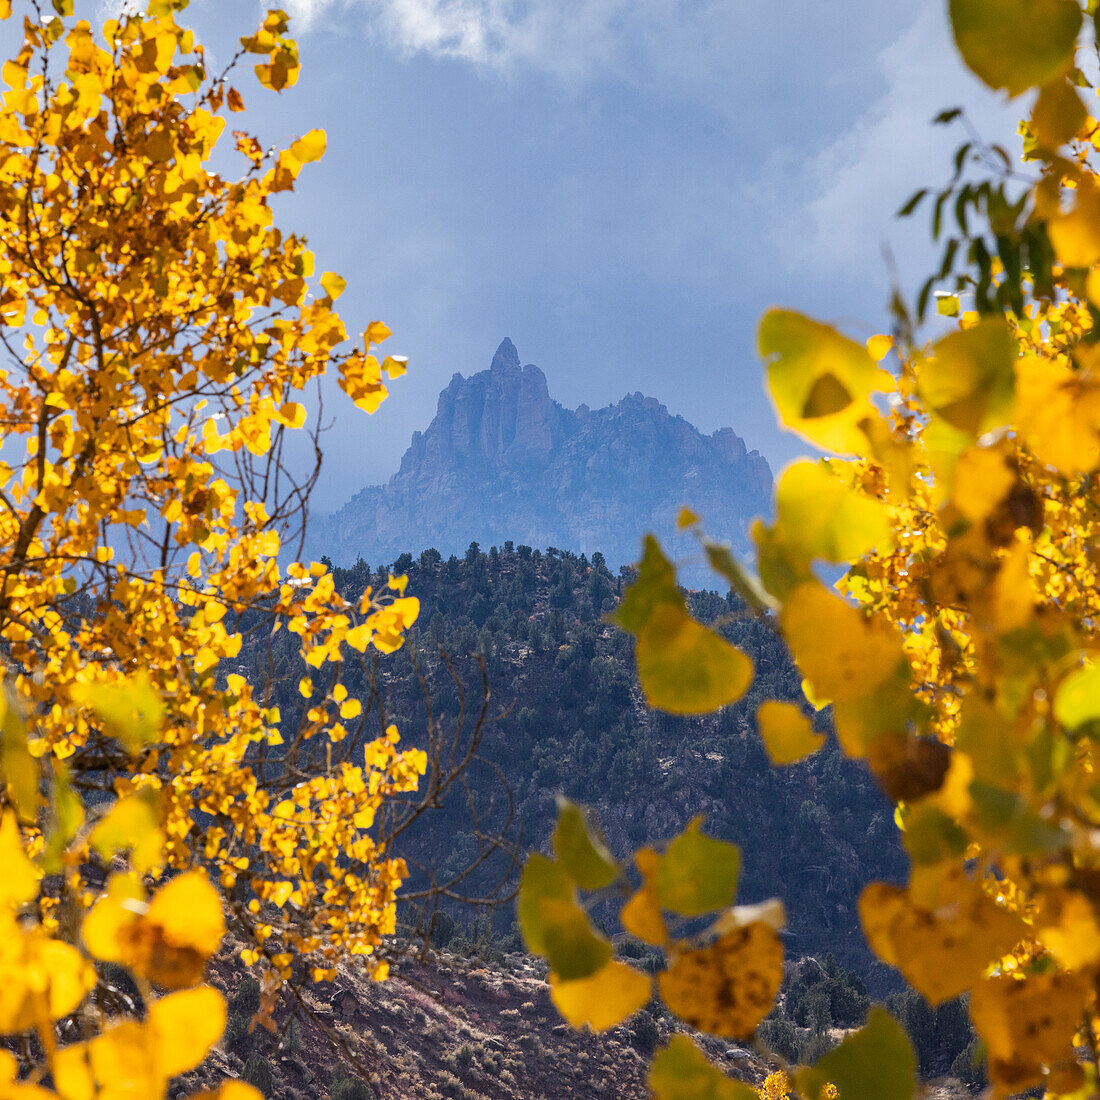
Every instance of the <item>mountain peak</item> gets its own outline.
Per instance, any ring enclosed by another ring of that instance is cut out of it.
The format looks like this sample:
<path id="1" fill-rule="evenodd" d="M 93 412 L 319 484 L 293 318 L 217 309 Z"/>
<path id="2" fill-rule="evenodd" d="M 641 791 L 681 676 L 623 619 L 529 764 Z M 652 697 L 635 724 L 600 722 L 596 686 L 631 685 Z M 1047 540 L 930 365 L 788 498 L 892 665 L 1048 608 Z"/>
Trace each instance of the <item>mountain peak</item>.
<path id="1" fill-rule="evenodd" d="M 495 371 L 506 369 L 516 369 L 520 367 L 520 362 L 518 352 L 514 344 L 509 338 L 505 337 L 497 348 L 491 363 L 490 370 Z"/>
<path id="2" fill-rule="evenodd" d="M 772 477 L 767 462 L 728 427 L 706 436 L 653 398 L 637 392 L 606 408 L 568 410 L 550 397 L 545 374 L 535 365 L 522 366 L 515 345 L 507 338 L 500 343 L 489 368 L 466 378 L 457 373 L 440 396 L 436 416 L 423 433 L 416 433 L 396 475 L 387 485 L 365 489 L 325 525 L 326 552 L 375 559 L 433 545 L 443 552 L 462 552 L 471 541 L 552 545 L 587 552 L 600 550 L 613 565 L 635 560 L 643 531 L 677 537 L 671 527 L 681 504 L 705 517 L 709 529 L 725 533 L 740 551 L 748 546 L 748 520 L 769 508 Z"/>

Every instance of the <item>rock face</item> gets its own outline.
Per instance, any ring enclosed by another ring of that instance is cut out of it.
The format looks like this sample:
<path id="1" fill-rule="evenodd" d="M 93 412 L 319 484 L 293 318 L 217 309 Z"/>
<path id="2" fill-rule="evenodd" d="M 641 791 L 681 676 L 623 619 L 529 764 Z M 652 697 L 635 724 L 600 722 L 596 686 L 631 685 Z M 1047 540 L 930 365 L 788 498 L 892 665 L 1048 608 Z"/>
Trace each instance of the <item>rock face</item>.
<path id="1" fill-rule="evenodd" d="M 552 546 L 589 554 L 600 550 L 612 567 L 638 559 L 642 534 L 651 530 L 675 548 L 675 521 L 680 507 L 686 505 L 703 517 L 707 531 L 745 549 L 748 521 L 769 509 L 772 477 L 766 460 L 726 427 L 707 437 L 654 399 L 635 392 L 609 408 L 568 410 L 550 398 L 545 375 L 536 365 L 521 365 L 515 346 L 505 338 L 487 370 L 466 378 L 456 373 L 439 398 L 437 414 L 425 432 L 415 432 L 397 473 L 387 485 L 366 487 L 334 515 L 317 521 L 310 544 L 315 557 L 325 552 L 336 564 L 351 565 L 359 556 L 376 565 L 432 546 L 444 554 L 462 553 L 473 540 L 485 546 L 509 541 L 541 548 Z"/>

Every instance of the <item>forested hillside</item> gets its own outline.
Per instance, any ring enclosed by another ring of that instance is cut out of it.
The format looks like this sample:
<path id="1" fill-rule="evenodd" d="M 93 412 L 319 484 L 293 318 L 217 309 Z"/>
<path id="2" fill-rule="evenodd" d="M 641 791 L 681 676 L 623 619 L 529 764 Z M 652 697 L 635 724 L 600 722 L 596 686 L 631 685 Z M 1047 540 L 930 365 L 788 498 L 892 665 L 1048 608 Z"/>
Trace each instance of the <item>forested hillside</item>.
<path id="1" fill-rule="evenodd" d="M 744 844 L 743 897 L 752 901 L 780 895 L 789 909 L 791 955 L 834 953 L 840 965 L 861 971 L 873 992 L 886 992 L 889 973 L 872 962 L 854 912 L 859 889 L 869 880 L 901 878 L 905 864 L 890 809 L 867 774 L 845 759 L 832 745 L 802 764 L 785 770 L 770 767 L 754 727 L 754 711 L 764 699 L 798 699 L 801 681 L 782 642 L 766 622 L 744 616 L 735 600 L 710 592 L 691 593 L 692 611 L 705 621 L 724 623 L 721 631 L 752 655 L 758 674 L 749 695 L 714 716 L 681 718 L 648 710 L 635 683 L 631 637 L 604 621 L 631 575 L 611 573 L 601 558 L 507 544 L 484 551 L 473 544 L 464 557 L 444 559 L 433 549 L 392 563 L 422 603 L 410 646 L 379 666 L 379 693 L 406 740 L 416 741 L 426 715 L 408 664 L 414 659 L 424 671 L 436 715 L 453 728 L 460 698 L 441 656 L 448 653 L 465 688 L 468 710 L 480 704 L 481 676 L 476 655 L 483 655 L 492 699 L 481 754 L 501 772 L 513 796 L 524 849 L 545 847 L 551 834 L 558 792 L 597 810 L 612 850 L 619 854 L 672 835 L 697 813 L 704 814 L 708 832 Z M 464 796 L 457 792 L 415 835 L 414 854 L 444 873 L 461 869 L 477 853 Z M 293 728 L 305 704 L 297 686 L 306 670 L 296 655 L 297 638 L 285 634 L 252 642 L 241 657 L 276 672 L 275 697 L 287 728 Z M 351 598 L 387 582 L 390 571 L 360 563 L 335 570 L 336 586 Z M 469 775 L 481 795 L 496 798 L 493 822 L 502 821 L 502 788 L 490 768 L 474 766 Z M 350 693 L 366 699 L 373 665 L 342 674 Z M 498 858 L 482 868 L 470 886 L 488 890 L 504 863 Z M 496 915 L 497 928 L 505 933 L 513 920 L 509 904 Z M 364 715 L 368 737 L 377 715 Z"/>

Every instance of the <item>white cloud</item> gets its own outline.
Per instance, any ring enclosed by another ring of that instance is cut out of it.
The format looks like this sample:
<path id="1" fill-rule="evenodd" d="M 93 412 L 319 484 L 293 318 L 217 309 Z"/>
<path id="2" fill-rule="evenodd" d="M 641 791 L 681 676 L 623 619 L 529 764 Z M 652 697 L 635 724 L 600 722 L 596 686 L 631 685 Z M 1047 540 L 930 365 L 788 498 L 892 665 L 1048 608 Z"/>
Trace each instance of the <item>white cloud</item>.
<path id="1" fill-rule="evenodd" d="M 844 66 L 848 58 L 860 56 L 870 41 L 884 41 L 884 28 L 896 26 L 897 12 L 909 11 L 906 0 L 882 0 L 853 23 L 848 16 L 849 0 L 822 0 L 808 9 L 803 0 L 773 0 L 765 6 L 746 0 L 410 0 L 284 0 L 302 30 L 358 26 L 384 44 L 401 52 L 459 59 L 491 71 L 507 73 L 530 69 L 578 86 L 594 81 L 614 80 L 692 100 L 719 111 L 735 110 L 745 88 L 764 86 L 770 96 L 785 82 L 788 88 L 799 88 L 808 71 L 820 69 L 823 53 Z"/>
<path id="2" fill-rule="evenodd" d="M 985 140 L 1013 147 L 1018 105 L 1004 106 L 966 71 L 955 52 L 942 12 L 927 5 L 898 39 L 880 52 L 875 61 L 886 82 L 885 92 L 821 150 L 788 174 L 792 185 L 779 190 L 776 197 L 786 208 L 786 217 L 773 219 L 779 252 L 791 270 L 844 279 L 866 273 L 879 283 L 884 270 L 881 248 L 894 241 L 899 255 L 912 257 L 914 264 L 927 263 L 928 222 L 923 209 L 910 222 L 899 225 L 893 214 L 917 187 L 939 185 L 949 176 L 951 153 L 965 140 L 959 127 L 931 126 L 932 115 L 945 108 L 963 106 Z"/>

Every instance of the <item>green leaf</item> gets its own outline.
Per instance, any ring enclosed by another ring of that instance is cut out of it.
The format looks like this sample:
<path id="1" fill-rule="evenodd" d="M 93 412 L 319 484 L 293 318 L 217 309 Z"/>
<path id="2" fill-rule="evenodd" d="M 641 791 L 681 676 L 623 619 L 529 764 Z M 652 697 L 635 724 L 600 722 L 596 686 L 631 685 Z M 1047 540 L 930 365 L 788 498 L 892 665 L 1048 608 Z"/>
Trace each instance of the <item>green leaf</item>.
<path id="1" fill-rule="evenodd" d="M 1023 856 L 1040 855 L 1062 849 L 1070 843 L 1070 834 L 1065 830 L 1044 820 L 1014 793 L 978 780 L 972 782 L 969 789 L 973 802 L 977 827 L 988 835 L 988 839 L 1001 846 L 1010 853 Z"/>
<path id="2" fill-rule="evenodd" d="M 684 601 L 676 586 L 675 570 L 663 553 L 657 540 L 651 534 L 645 536 L 643 557 L 638 566 L 638 576 L 636 581 L 626 589 L 619 607 L 609 617 L 627 632 L 637 635 L 643 630 L 655 608 L 666 602 L 684 608 Z"/>
<path id="3" fill-rule="evenodd" d="M 891 542 L 891 526 L 885 505 L 853 489 L 826 461 L 818 462 L 800 461 L 783 471 L 777 490 L 775 531 L 787 547 L 806 560 L 819 559 L 839 563 L 853 562 L 875 548 L 884 548 Z"/>
<path id="4" fill-rule="evenodd" d="M 662 909 L 688 916 L 695 916 L 730 907 L 736 895 L 740 868 L 740 849 L 735 845 L 709 837 L 700 831 L 701 818 L 696 817 L 684 832 L 670 842 L 658 865 L 656 876 L 657 898 Z"/>
<path id="5" fill-rule="evenodd" d="M 748 573 L 734 557 L 729 547 L 709 540 L 702 540 L 709 566 L 727 580 L 735 594 L 742 599 L 749 608 L 758 614 L 764 614 L 775 609 L 775 604 L 755 577 Z"/>
<path id="6" fill-rule="evenodd" d="M 529 857 L 522 876 L 517 908 L 520 926 L 528 947 L 534 952 L 544 955 L 555 973 L 565 981 L 587 977 L 601 969 L 611 958 L 611 943 L 594 931 L 585 912 L 578 905 L 573 883 L 563 867 L 535 852 Z"/>
<path id="7" fill-rule="evenodd" d="M 1074 731 L 1087 724 L 1100 719 L 1100 666 L 1090 665 L 1073 670 L 1063 679 L 1056 692 L 1053 707 L 1055 717 L 1064 728 Z"/>
<path id="8" fill-rule="evenodd" d="M 93 829 L 89 838 L 90 846 L 107 862 L 118 852 L 130 850 L 134 869 L 142 874 L 159 869 L 163 865 L 165 836 L 161 826 L 161 813 L 156 792 L 148 788 L 120 799 L 107 813 Z"/>
<path id="9" fill-rule="evenodd" d="M 1069 69 L 1073 62 L 1075 42 L 1083 20 L 1077 0 L 950 0 L 949 9 L 955 42 L 967 66 L 991 88 L 1007 90 L 1011 97 L 1032 88 L 1046 84 Z"/>
<path id="10" fill-rule="evenodd" d="M 753 666 L 751 660 L 738 649 L 695 620 L 680 606 L 664 602 L 653 609 L 638 639 L 636 657 L 639 678 L 649 706 L 678 714 L 708 713 L 737 700 L 744 694 L 752 680 Z"/>
<path id="11" fill-rule="evenodd" d="M 1012 418 L 1015 381 L 1016 342 L 1003 319 L 990 318 L 969 329 L 953 332 L 935 344 L 932 357 L 921 362 L 918 378 L 918 391 L 932 412 L 956 430 L 975 437 L 1009 422 Z"/>
<path id="12" fill-rule="evenodd" d="M 759 1095 L 755 1089 L 728 1077 L 709 1061 L 696 1044 L 687 1035 L 673 1035 L 668 1045 L 655 1054 L 649 1073 L 649 1088 L 655 1100 L 759 1100 Z"/>
<path id="13" fill-rule="evenodd" d="M 39 765 L 31 755 L 28 747 L 25 726 L 18 711 L 5 691 L 0 688 L 0 773 L 10 801 L 20 821 L 26 823 L 34 822 L 42 800 L 39 788 Z"/>
<path id="14" fill-rule="evenodd" d="M 879 415 L 868 398 L 871 392 L 893 389 L 893 378 L 879 367 L 863 345 L 844 337 L 833 328 L 792 311 L 772 310 L 763 317 L 759 329 L 759 352 L 766 362 L 770 392 L 782 423 L 822 448 L 844 453 L 863 453 L 868 440 L 859 423 Z"/>
<path id="15" fill-rule="evenodd" d="M 59 16 L 66 17 L 73 15 L 74 9 L 74 4 L 73 0 L 52 0 L 52 7 Z"/>
<path id="16" fill-rule="evenodd" d="M 908 819 L 903 837 L 905 847 L 909 854 L 913 864 L 926 866 L 944 863 L 950 858 L 961 857 L 967 848 L 969 839 L 964 829 L 944 811 L 935 806 L 918 804 Z"/>
<path id="17" fill-rule="evenodd" d="M 53 760 L 54 781 L 49 800 L 49 824 L 46 831 L 46 844 L 39 862 L 48 874 L 58 873 L 62 868 L 62 854 L 84 821 L 84 807 L 81 798 L 72 785 L 69 770 L 63 761 Z"/>
<path id="18" fill-rule="evenodd" d="M 603 843 L 592 835 L 588 828 L 584 813 L 578 805 L 560 795 L 558 800 L 559 814 L 553 839 L 554 849 L 560 863 L 575 883 L 583 890 L 598 890 L 607 886 L 618 877 L 619 867 Z"/>
<path id="19" fill-rule="evenodd" d="M 895 1020 L 882 1007 L 876 1006 L 871 1009 L 865 1026 L 819 1060 L 815 1066 L 801 1069 L 795 1074 L 798 1091 L 808 1098 L 818 1097 L 827 1082 L 834 1084 L 842 1100 L 912 1100 L 916 1090 L 916 1060 L 911 1043 Z"/>
<path id="20" fill-rule="evenodd" d="M 122 743 L 131 754 L 135 753 L 148 743 L 157 739 L 163 726 L 165 710 L 160 696 L 146 672 L 142 671 L 132 678 L 111 683 L 80 685 L 73 691 L 73 700 L 92 710 L 103 724 L 105 732 Z"/>

